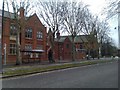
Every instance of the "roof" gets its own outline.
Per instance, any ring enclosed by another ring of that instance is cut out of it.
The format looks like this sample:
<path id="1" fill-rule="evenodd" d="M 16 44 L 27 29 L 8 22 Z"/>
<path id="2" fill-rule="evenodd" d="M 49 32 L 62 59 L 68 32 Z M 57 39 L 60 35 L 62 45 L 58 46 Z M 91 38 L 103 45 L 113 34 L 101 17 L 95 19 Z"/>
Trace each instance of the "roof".
<path id="1" fill-rule="evenodd" d="M 80 42 L 80 43 L 87 42 L 88 42 L 88 38 L 87 40 L 88 35 L 78 35 L 80 36 L 76 36 L 74 41 L 75 43 Z M 69 37 L 71 40 L 72 42 L 72 37 L 70 35 Z"/>
<path id="2" fill-rule="evenodd" d="M 14 19 L 14 13 L 8 12 L 9 11 L 4 11 L 4 17 L 10 18 Z M 2 10 L 0 8 L 0 16 L 2 16 Z"/>
<path id="3" fill-rule="evenodd" d="M 59 42 L 61 42 L 61 43 L 65 41 L 65 39 L 69 36 L 60 36 Z M 55 39 L 56 43 L 58 40 L 56 37 Z M 71 41 L 70 38 L 69 40 Z"/>
<path id="4" fill-rule="evenodd" d="M 75 42 L 74 40 L 75 43 L 80 42 L 78 43 L 88 42 L 88 38 L 87 40 L 88 36 L 89 35 L 80 35 L 75 37 Z M 60 36 L 59 42 L 64 42 L 64 40 L 68 37 L 72 43 L 72 36 Z M 55 40 L 56 41 L 58 41 L 57 37 Z"/>
<path id="5" fill-rule="evenodd" d="M 15 18 L 14 13 L 8 11 L 4 11 L 4 17 L 14 19 Z M 0 8 L 0 16 L 2 16 L 2 10 Z M 26 19 L 28 19 L 33 16 L 33 15 L 29 17 L 26 17 Z"/>

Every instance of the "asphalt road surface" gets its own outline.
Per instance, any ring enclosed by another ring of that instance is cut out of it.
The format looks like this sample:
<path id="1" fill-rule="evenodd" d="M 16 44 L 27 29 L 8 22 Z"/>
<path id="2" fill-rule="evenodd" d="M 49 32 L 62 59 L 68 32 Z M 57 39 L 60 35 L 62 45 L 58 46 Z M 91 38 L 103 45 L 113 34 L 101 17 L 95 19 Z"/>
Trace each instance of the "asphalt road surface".
<path id="1" fill-rule="evenodd" d="M 74 68 L 62 70 L 53 71 L 45 73 L 33 75 L 26 76 L 14 78 L 8 79 L 4 79 L 2 83 L 3 88 L 118 88 L 118 64 L 117 62 L 113 62 L 111 63 L 107 63 L 99 64 L 95 65 L 85 66 Z"/>

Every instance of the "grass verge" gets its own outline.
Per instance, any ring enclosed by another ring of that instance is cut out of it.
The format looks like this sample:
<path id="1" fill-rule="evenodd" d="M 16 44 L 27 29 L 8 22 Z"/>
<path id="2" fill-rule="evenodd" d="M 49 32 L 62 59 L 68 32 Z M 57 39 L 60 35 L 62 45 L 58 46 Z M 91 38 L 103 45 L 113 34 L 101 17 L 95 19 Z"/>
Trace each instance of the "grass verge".
<path id="1" fill-rule="evenodd" d="M 111 62 L 116 60 L 99 60 L 97 61 L 90 61 L 84 62 L 74 63 L 66 64 L 68 63 L 61 65 L 57 65 L 42 67 L 33 67 L 25 69 L 21 68 L 22 69 L 10 70 L 3 73 L 3 78 L 17 76 L 25 75 L 37 73 L 45 72 L 55 70 L 63 69 L 75 67 L 79 67 L 82 66 L 95 64 L 102 63 Z"/>

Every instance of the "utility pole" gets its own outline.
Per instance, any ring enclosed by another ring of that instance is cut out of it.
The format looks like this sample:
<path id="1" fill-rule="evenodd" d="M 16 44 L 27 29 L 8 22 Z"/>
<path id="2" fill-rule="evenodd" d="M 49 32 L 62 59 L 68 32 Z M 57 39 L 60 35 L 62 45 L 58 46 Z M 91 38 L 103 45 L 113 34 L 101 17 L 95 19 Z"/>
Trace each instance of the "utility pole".
<path id="1" fill-rule="evenodd" d="M 118 3 L 118 55 L 120 58 L 120 0 Z"/>
<path id="2" fill-rule="evenodd" d="M 3 41 L 3 32 L 4 20 L 4 0 L 3 0 L 2 13 L 2 20 L 1 24 L 2 22 L 2 27 L 0 29 L 0 70 L 2 70 L 2 49 L 3 45 L 2 47 Z"/>

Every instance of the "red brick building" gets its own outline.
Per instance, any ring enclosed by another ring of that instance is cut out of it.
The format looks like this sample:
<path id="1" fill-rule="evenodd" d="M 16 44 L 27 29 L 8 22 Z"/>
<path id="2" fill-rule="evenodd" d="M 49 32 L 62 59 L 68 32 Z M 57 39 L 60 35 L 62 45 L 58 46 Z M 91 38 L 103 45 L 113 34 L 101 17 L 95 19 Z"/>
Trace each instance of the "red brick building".
<path id="1" fill-rule="evenodd" d="M 33 14 L 33 15 L 29 17 L 25 17 L 24 14 L 24 9 L 22 8 L 20 8 L 20 17 L 19 15 L 20 20 L 25 20 L 24 29 L 21 30 L 20 37 L 20 47 L 22 60 L 24 61 L 24 59 L 26 60 L 30 60 L 30 61 L 39 59 L 43 60 L 47 60 L 47 51 L 49 47 L 49 41 L 47 41 L 47 28 L 43 25 L 39 19 L 36 14 Z M 5 11 L 4 18 L 4 25 L 2 41 L 3 48 L 2 49 L 2 58 L 6 57 L 6 62 L 9 63 L 15 63 L 16 61 L 16 34 L 17 30 L 16 25 L 14 18 L 14 13 L 6 12 Z M 70 36 L 60 36 L 60 33 L 58 38 L 55 39 L 55 44 L 54 56 L 55 60 L 72 60 L 72 37 Z M 88 52 L 89 50 L 92 54 L 94 52 L 96 53 L 98 49 L 97 45 L 97 41 L 95 39 L 93 43 L 89 42 L 89 36 L 87 35 L 81 35 L 76 37 L 75 38 L 75 46 L 74 46 L 76 51 L 75 54 L 75 59 L 78 60 L 84 58 Z M 0 9 L 0 16 L 2 12 Z M 4 59 L 3 58 L 3 63 L 4 63 Z M 38 53 L 41 52 L 43 53 Z M 31 52 L 28 52 L 29 51 Z"/>
<path id="2" fill-rule="evenodd" d="M 55 52 L 54 58 L 57 60 L 70 60 L 72 57 L 72 53 L 71 55 L 72 51 L 72 46 L 71 42 L 69 38 L 65 36 L 61 36 L 59 40 L 57 39 L 55 39 L 55 48 L 54 52 Z"/>
<path id="3" fill-rule="evenodd" d="M 42 50 L 44 52 L 41 55 L 41 59 L 45 60 L 47 59 L 46 56 L 47 55 L 46 52 L 46 45 L 47 39 L 46 41 L 47 37 L 46 39 L 47 35 L 46 32 L 46 28 L 41 22 L 37 16 L 38 15 L 34 14 L 33 15 L 29 17 L 25 17 L 24 14 L 24 9 L 22 8 L 20 8 L 20 19 L 24 19 L 25 21 L 25 26 L 23 30 L 21 30 L 20 37 L 20 45 L 21 43 L 20 49 L 21 51 L 25 51 L 29 50 L 34 51 L 38 51 Z M 2 54 L 4 59 L 4 55 L 6 54 L 6 59 L 7 63 L 15 63 L 16 61 L 16 35 L 17 29 L 15 23 L 16 25 L 14 18 L 14 13 L 6 12 L 4 14 L 4 27 L 3 32 L 2 43 L 4 48 L 2 48 Z M 24 52 L 24 53 L 22 52 L 21 56 L 23 56 L 22 58 L 27 55 L 29 54 L 30 58 L 38 58 L 39 54 L 40 53 L 32 53 Z M 6 51 L 5 53 L 5 49 L 6 47 Z M 1 9 L 0 12 L 2 12 Z"/>
<path id="4" fill-rule="evenodd" d="M 76 49 L 75 54 L 75 60 L 79 60 L 85 58 L 87 53 L 88 53 L 89 49 L 90 51 L 90 52 L 91 57 L 94 52 L 94 57 L 97 57 L 98 48 L 97 45 L 98 44 L 95 40 L 94 43 L 89 43 L 89 38 L 88 40 L 89 36 L 87 35 L 78 35 L 80 36 L 76 36 L 74 41 L 75 45 L 75 51 Z M 54 49 L 55 54 L 54 56 L 56 60 L 72 60 L 72 37 L 70 36 L 60 36 L 58 40 L 58 38 L 55 39 L 55 51 Z"/>

